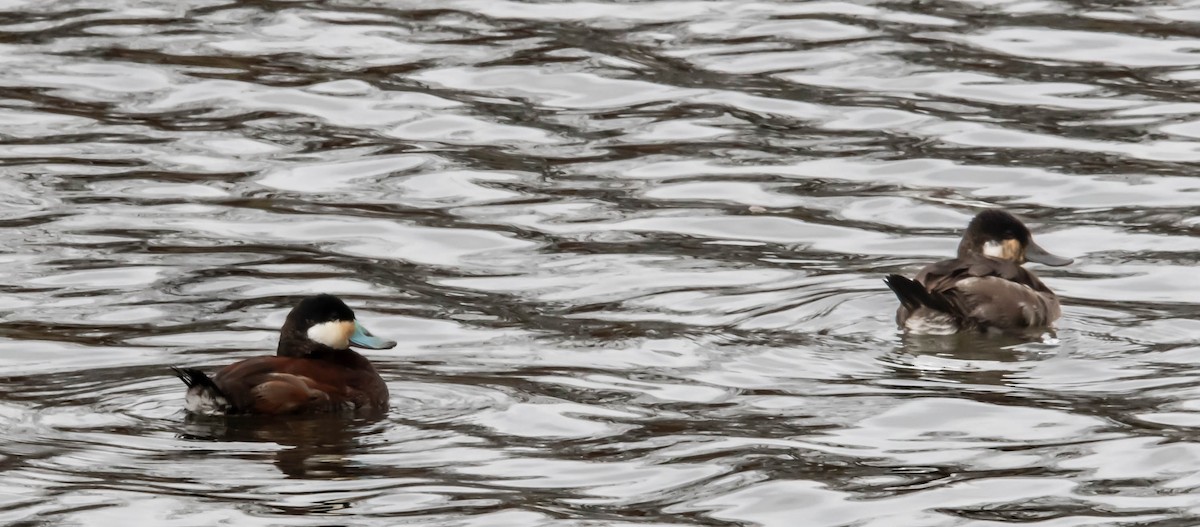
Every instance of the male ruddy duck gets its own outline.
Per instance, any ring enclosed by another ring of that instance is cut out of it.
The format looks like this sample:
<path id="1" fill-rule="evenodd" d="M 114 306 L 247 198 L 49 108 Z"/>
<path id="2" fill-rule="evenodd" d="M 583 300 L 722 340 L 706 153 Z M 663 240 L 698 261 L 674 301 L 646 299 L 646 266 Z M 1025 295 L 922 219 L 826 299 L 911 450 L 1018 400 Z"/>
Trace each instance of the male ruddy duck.
<path id="1" fill-rule="evenodd" d="M 201 414 L 285 414 L 324 413 L 351 410 L 385 410 L 388 403 L 388 387 L 367 359 L 349 348 L 386 349 L 394 347 L 396 342 L 375 337 L 356 321 L 353 311 L 334 295 L 322 294 L 303 299 L 288 315 L 281 330 L 276 355 L 251 358 L 224 367 L 211 378 L 198 369 L 172 367 L 175 373 L 188 387 L 185 404 L 188 411 Z"/>
<path id="2" fill-rule="evenodd" d="M 1061 309 L 1057 296 L 1030 271 L 1020 266 L 1027 261 L 1053 266 L 1063 266 L 1072 263 L 1072 259 L 1053 255 L 1034 243 L 1029 229 L 1016 217 L 1004 210 L 992 209 L 981 212 L 972 219 L 959 245 L 956 258 L 930 264 L 920 271 L 914 281 L 893 273 L 883 280 L 902 302 L 897 311 L 897 324 L 913 333 L 934 334 L 949 334 L 964 330 L 1014 332 L 1048 326 L 1061 315 Z"/>

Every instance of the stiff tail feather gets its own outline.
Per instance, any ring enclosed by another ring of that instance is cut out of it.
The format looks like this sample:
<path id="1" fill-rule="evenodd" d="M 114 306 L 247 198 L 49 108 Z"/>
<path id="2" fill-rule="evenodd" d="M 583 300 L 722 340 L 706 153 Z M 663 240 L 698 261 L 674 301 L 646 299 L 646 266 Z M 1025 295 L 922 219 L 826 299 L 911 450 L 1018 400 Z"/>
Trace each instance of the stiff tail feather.
<path id="1" fill-rule="evenodd" d="M 889 274 L 884 280 L 885 284 L 894 292 L 904 307 L 911 311 L 915 311 L 922 307 L 928 308 L 943 313 L 953 313 L 954 308 L 945 297 L 930 292 L 922 285 L 915 281 L 897 274 Z"/>
<path id="2" fill-rule="evenodd" d="M 225 413 L 229 408 L 229 401 L 227 397 L 214 381 L 203 372 L 194 368 L 180 368 L 172 366 L 171 369 L 188 388 L 185 404 L 188 411 L 203 414 L 210 414 Z"/>

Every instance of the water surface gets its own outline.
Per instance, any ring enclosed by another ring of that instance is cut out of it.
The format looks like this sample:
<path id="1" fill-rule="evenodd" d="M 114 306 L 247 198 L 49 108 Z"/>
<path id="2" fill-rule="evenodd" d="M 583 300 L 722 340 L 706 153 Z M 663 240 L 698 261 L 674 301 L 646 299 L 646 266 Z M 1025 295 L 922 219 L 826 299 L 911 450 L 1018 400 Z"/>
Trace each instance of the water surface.
<path id="1" fill-rule="evenodd" d="M 42 2 L 17 0 L 0 4 L 0 340 L 0 525 L 146 525 L 743 526 L 1187 526 L 1200 524 L 1200 362 L 1197 264 L 1200 259 L 1200 133 L 1198 4 L 1186 2 L 956 1 L 887 2 L 585 1 Z M 396 349 L 368 353 L 392 389 L 392 410 L 384 419 L 207 420 L 186 418 L 172 364 L 206 369 L 269 351 L 289 306 L 315 291 L 341 295 L 376 333 L 401 341 Z M 1065 300 L 1059 328 L 1034 341 L 905 338 L 893 326 L 894 299 L 879 278 L 951 254 L 966 220 L 987 206 L 1004 206 L 1028 219 L 1041 246 L 1077 260 L 1068 268 L 1034 268 Z"/>

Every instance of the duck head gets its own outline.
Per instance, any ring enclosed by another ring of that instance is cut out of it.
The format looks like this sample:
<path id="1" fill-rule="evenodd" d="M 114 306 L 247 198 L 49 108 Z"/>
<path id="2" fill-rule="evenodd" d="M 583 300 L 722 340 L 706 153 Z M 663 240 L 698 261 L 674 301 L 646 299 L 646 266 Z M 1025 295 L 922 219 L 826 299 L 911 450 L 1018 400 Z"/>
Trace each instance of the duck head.
<path id="1" fill-rule="evenodd" d="M 990 209 L 981 212 L 974 217 L 968 226 L 958 248 L 958 257 L 963 258 L 976 253 L 993 258 L 1014 261 L 1018 266 L 1028 261 L 1051 266 L 1064 266 L 1072 263 L 1074 259 L 1058 256 L 1050 253 L 1035 243 L 1029 230 L 1018 218 L 1008 212 L 997 209 Z"/>
<path id="2" fill-rule="evenodd" d="M 356 321 L 353 311 L 340 298 L 327 294 L 321 294 L 303 299 L 288 315 L 281 332 L 277 352 L 278 356 L 304 357 L 323 350 L 348 350 L 351 346 L 370 349 L 387 349 L 395 346 L 396 342 L 374 336 L 362 325 Z"/>

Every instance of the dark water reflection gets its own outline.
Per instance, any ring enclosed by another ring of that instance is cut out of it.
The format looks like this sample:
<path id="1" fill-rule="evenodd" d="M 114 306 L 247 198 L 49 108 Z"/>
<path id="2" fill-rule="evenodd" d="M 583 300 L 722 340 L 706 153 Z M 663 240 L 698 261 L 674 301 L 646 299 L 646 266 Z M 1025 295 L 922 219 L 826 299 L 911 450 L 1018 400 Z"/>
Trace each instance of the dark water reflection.
<path id="1" fill-rule="evenodd" d="M 0 266 L 0 525 L 125 525 L 593 525 L 944 526 L 1005 524 L 1182 526 L 1200 524 L 1200 391 L 1196 267 L 1200 257 L 1200 142 L 1198 4 L 1183 2 L 528 2 L 485 0 L 370 2 L 15 2 L 0 7 L 0 225 L 6 234 Z M 395 350 L 370 353 L 393 393 L 392 412 L 378 419 L 214 420 L 184 418 L 181 387 L 165 365 L 212 367 L 274 348 L 274 332 L 296 298 L 319 290 L 341 295 L 380 333 L 402 341 Z M 1065 300 L 1059 330 L 1029 341 L 903 338 L 893 330 L 894 301 L 879 278 L 950 253 L 967 218 L 986 205 L 1002 205 L 1031 219 L 1041 245 L 1077 260 L 1072 267 L 1037 270 Z"/>

